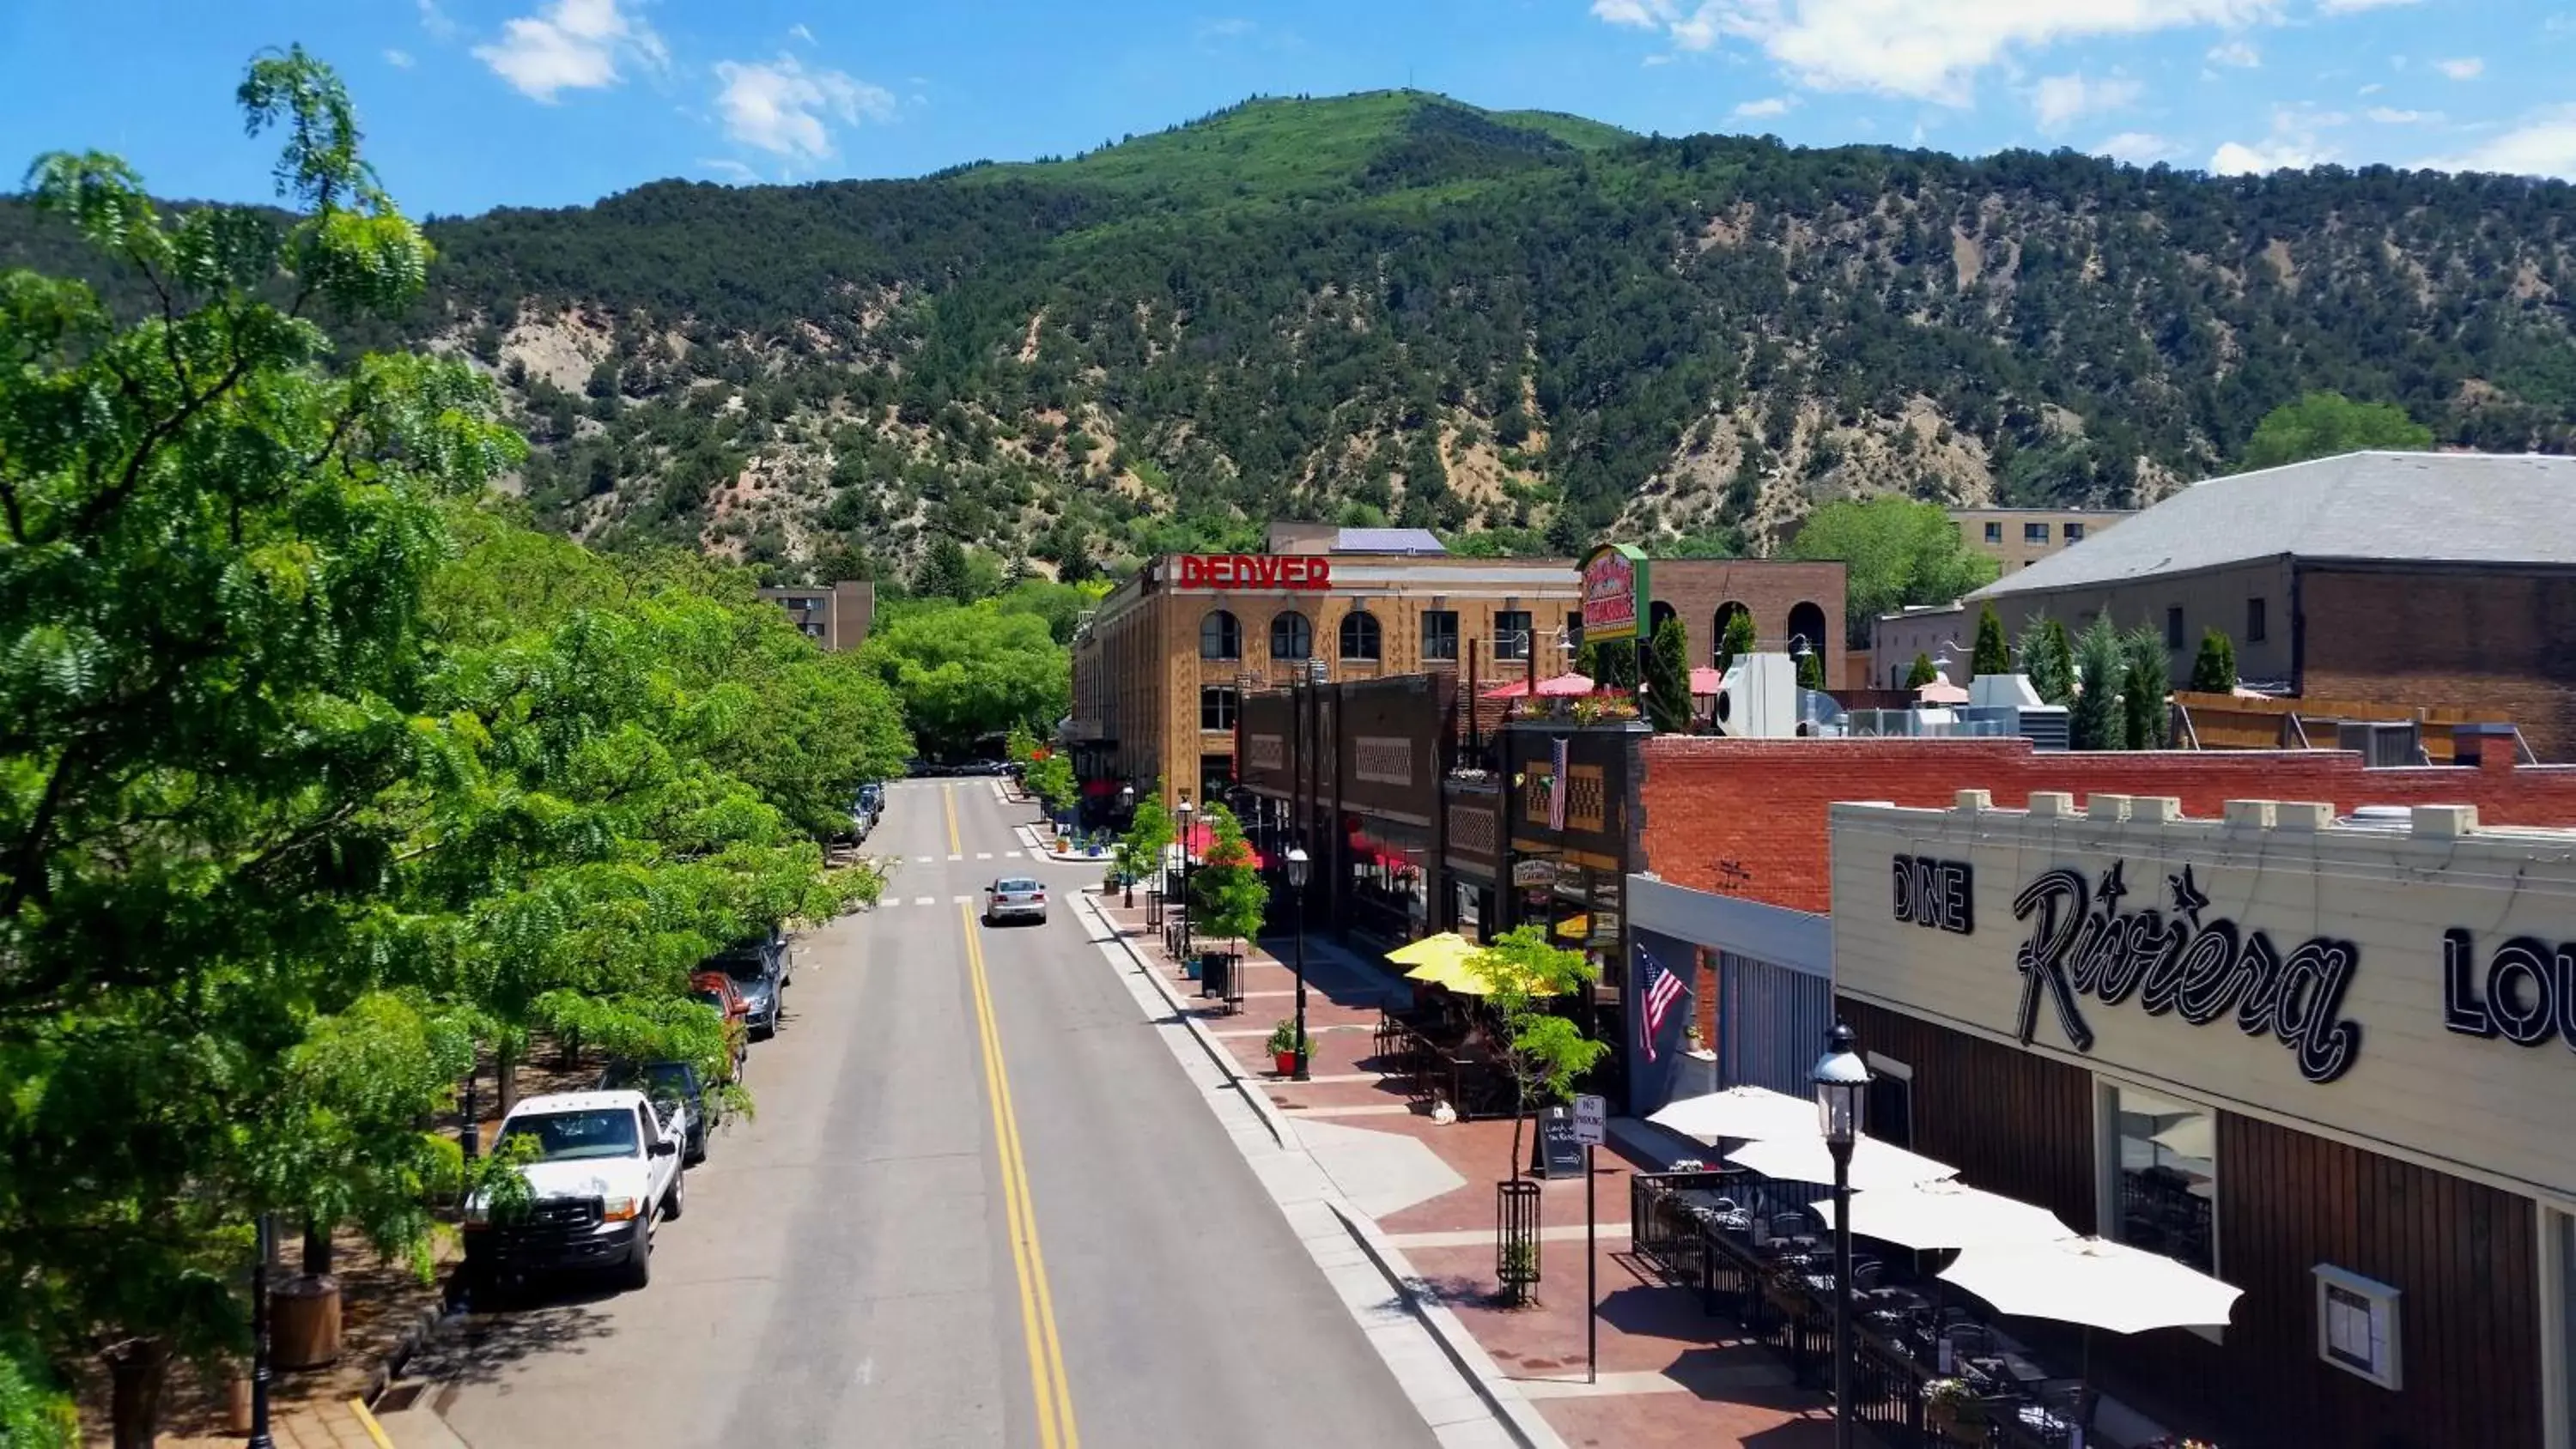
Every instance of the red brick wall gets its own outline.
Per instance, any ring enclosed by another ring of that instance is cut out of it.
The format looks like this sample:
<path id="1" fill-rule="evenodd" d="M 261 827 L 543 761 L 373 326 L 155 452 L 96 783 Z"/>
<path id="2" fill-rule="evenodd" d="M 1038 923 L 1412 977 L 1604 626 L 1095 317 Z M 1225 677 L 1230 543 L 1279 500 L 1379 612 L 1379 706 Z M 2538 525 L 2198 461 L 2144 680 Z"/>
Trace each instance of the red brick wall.
<path id="1" fill-rule="evenodd" d="M 1824 614 L 1823 638 L 1808 641 L 1824 655 L 1824 678 L 1829 684 L 1844 679 L 1845 566 L 1839 562 L 1800 562 L 1769 560 L 1653 560 L 1649 574 L 1653 602 L 1671 606 L 1689 638 L 1688 660 L 1695 667 L 1711 665 L 1718 640 L 1715 621 L 1717 610 L 1727 602 L 1743 603 L 1752 614 L 1759 640 L 1768 649 L 1787 648 L 1790 613 L 1800 603 L 1812 603 Z"/>
<path id="2" fill-rule="evenodd" d="M 2336 571 L 2304 566 L 2299 573 L 2299 607 L 2307 622 L 2300 685 L 2302 694 L 2319 698 L 2453 707 L 2518 725 L 2539 758 L 2553 762 L 2576 758 L 2576 577 L 2458 573 Z"/>
<path id="3" fill-rule="evenodd" d="M 2344 812 L 2365 804 L 2473 803 L 2485 824 L 2576 826 L 2576 766 L 2454 768 L 2365 769 L 2358 754 L 2330 751 L 2276 752 L 2036 753 L 2027 740 L 1739 739 L 1659 736 L 1644 743 L 1641 795 L 1643 868 L 1677 885 L 1815 912 L 1830 911 L 1828 806 L 1836 801 L 1884 801 L 1915 807 L 1950 806 L 1958 789 L 1990 789 L 1998 807 L 2018 808 L 2034 790 L 2178 797 L 2187 816 L 2216 816 L 2230 798 L 2329 801 Z"/>

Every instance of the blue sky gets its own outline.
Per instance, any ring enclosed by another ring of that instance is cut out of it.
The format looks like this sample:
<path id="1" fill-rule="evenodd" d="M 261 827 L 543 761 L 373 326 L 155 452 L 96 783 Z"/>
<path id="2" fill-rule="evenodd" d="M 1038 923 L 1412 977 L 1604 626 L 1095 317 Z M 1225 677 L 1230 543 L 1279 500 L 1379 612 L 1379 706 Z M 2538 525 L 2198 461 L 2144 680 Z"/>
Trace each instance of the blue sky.
<path id="1" fill-rule="evenodd" d="M 2013 145 L 2058 146 L 2229 172 L 2322 162 L 2428 164 L 2576 177 L 2576 0 L 1329 0 L 1054 4 L 981 0 L 919 6 L 778 0 L 19 0 L 0 13 L 0 152 L 95 146 L 123 152 L 163 195 L 251 200 L 267 195 L 268 148 L 243 140 L 229 97 L 243 62 L 260 47 L 297 40 L 343 68 L 358 97 L 374 157 L 396 196 L 416 214 L 583 202 L 663 176 L 763 181 L 911 175 L 968 160 L 1066 153 L 1174 123 L 1258 92 L 1328 94 L 1412 84 L 1492 107 L 1562 109 L 1648 132 L 1764 131 L 1797 143 L 1888 142 L 1978 154 Z"/>

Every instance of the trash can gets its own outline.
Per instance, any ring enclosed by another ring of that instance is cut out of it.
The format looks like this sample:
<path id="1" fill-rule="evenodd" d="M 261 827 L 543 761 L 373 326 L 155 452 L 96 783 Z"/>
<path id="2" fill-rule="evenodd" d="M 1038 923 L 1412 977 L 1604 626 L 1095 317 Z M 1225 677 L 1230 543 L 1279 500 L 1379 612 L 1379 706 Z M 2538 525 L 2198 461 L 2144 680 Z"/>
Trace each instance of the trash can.
<path id="1" fill-rule="evenodd" d="M 310 1369 L 332 1364 L 340 1353 L 342 1330 L 341 1286 L 331 1274 L 292 1277 L 272 1291 L 270 1302 L 271 1362 L 280 1370 Z"/>

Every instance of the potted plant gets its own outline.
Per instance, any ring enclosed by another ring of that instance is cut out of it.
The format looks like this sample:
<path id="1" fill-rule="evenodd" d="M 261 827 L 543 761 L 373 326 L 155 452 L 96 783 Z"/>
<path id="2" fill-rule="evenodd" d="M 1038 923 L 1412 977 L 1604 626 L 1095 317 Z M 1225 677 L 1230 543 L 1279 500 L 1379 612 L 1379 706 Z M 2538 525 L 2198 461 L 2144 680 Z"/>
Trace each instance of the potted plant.
<path id="1" fill-rule="evenodd" d="M 1944 1377 L 1927 1380 L 1921 1391 L 1925 1404 L 1925 1428 L 1950 1443 L 1977 1445 L 1985 1442 L 1987 1424 L 1983 1406 L 1973 1386 L 1963 1377 Z"/>
<path id="2" fill-rule="evenodd" d="M 1277 1074 L 1283 1077 L 1293 1075 L 1301 1049 L 1311 1056 L 1312 1046 L 1310 1033 L 1302 1041 L 1293 1020 L 1283 1019 L 1276 1023 L 1265 1046 L 1273 1057 Z"/>

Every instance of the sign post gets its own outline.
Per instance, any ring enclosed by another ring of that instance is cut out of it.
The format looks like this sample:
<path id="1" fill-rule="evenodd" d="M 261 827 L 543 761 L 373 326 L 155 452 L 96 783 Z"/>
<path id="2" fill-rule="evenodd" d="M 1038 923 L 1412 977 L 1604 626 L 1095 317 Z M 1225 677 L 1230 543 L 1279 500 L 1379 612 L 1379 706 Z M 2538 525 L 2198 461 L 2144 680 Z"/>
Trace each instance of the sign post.
<path id="1" fill-rule="evenodd" d="M 1587 1383 L 1597 1383 L 1597 1267 L 1595 1187 L 1593 1174 L 1595 1149 L 1605 1139 L 1606 1103 L 1601 1095 L 1585 1094 L 1575 1098 L 1573 1117 L 1575 1139 L 1583 1145 L 1586 1218 L 1586 1337 Z"/>

